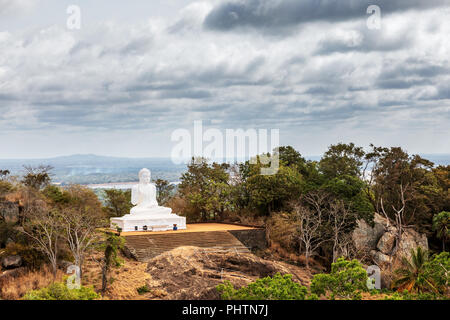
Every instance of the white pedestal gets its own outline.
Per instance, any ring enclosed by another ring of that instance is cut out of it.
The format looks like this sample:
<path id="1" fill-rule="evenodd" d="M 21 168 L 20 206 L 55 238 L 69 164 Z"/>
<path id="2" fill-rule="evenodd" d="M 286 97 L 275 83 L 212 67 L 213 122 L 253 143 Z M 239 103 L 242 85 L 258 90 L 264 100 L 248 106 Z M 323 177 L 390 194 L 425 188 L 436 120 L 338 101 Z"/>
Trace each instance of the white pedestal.
<path id="1" fill-rule="evenodd" d="M 121 228 L 123 232 L 146 231 L 162 231 L 173 230 L 174 224 L 176 224 L 178 230 L 186 229 L 186 218 L 179 216 L 175 214 L 151 215 L 133 215 L 129 214 L 122 217 L 116 218 L 111 218 L 110 223 L 111 229 L 117 229 L 117 227 Z"/>

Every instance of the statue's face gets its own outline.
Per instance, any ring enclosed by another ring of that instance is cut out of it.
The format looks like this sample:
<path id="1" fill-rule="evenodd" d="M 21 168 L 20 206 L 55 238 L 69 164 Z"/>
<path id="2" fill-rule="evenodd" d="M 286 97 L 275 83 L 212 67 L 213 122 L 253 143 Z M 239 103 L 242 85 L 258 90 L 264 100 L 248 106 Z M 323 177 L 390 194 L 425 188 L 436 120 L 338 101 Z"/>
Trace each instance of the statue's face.
<path id="1" fill-rule="evenodd" d="M 151 179 L 150 173 L 146 172 L 143 172 L 140 177 L 140 182 L 144 184 L 149 184 L 150 182 L 150 177 Z"/>

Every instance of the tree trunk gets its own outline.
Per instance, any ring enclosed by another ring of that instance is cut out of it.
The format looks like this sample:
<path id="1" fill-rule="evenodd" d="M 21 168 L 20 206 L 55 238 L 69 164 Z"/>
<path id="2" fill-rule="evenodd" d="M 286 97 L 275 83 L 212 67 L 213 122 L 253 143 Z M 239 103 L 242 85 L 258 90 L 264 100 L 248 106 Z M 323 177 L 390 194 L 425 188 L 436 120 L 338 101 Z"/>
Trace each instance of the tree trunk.
<path id="1" fill-rule="evenodd" d="M 102 268 L 102 290 L 101 288 L 102 293 L 105 293 L 107 288 L 108 279 L 107 278 L 108 272 L 108 268 L 105 264 Z"/>

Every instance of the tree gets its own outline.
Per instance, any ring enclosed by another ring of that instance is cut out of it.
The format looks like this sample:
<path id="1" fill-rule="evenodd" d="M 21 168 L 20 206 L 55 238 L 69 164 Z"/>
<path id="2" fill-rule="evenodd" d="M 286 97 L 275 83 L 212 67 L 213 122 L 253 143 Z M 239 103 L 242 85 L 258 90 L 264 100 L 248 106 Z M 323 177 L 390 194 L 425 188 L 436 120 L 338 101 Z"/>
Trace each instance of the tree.
<path id="1" fill-rule="evenodd" d="M 104 240 L 100 247 L 104 250 L 104 256 L 102 260 L 101 266 L 102 272 L 102 288 L 101 290 L 103 293 L 107 291 L 109 273 L 112 266 L 117 266 L 117 267 L 121 265 L 121 260 L 118 254 L 119 250 L 123 248 L 125 241 L 124 239 L 110 232 L 106 232 L 104 236 Z"/>
<path id="2" fill-rule="evenodd" d="M 348 247 L 351 243 L 352 239 L 346 235 L 348 235 L 348 231 L 351 227 L 354 222 L 354 215 L 344 203 L 342 200 L 334 200 L 330 205 L 330 210 L 329 214 L 332 233 L 333 253 L 333 257 L 332 262 L 336 262 L 339 254 L 344 254 L 348 257 Z"/>
<path id="3" fill-rule="evenodd" d="M 445 244 L 450 238 L 450 212 L 447 212 L 443 211 L 433 217 L 433 229 L 436 233 L 438 238 L 442 240 L 442 250 L 445 251 Z"/>
<path id="4" fill-rule="evenodd" d="M 26 172 L 22 180 L 22 183 L 27 186 L 35 189 L 40 190 L 50 184 L 51 178 L 51 171 L 54 167 L 50 166 L 41 165 L 37 167 L 23 166 Z"/>
<path id="5" fill-rule="evenodd" d="M 308 163 L 304 157 L 302 157 L 300 153 L 291 146 L 283 146 L 274 151 L 279 153 L 280 164 L 283 166 L 294 168 L 300 173 L 304 176 L 308 176 Z"/>
<path id="6" fill-rule="evenodd" d="M 25 234 L 36 244 L 38 249 L 45 254 L 51 266 L 54 278 L 56 278 L 58 253 L 59 253 L 60 242 L 62 231 L 61 216 L 59 211 L 48 208 L 44 200 L 40 199 L 34 199 L 31 205 L 28 206 L 28 210 L 27 219 L 20 230 Z"/>
<path id="7" fill-rule="evenodd" d="M 158 203 L 160 206 L 164 206 L 170 199 L 175 186 L 171 184 L 170 183 L 169 181 L 161 179 L 156 179 L 155 184 L 157 191 L 157 199 Z"/>
<path id="8" fill-rule="evenodd" d="M 302 202 L 295 202 L 292 204 L 293 208 L 293 217 L 297 227 L 297 234 L 302 246 L 299 247 L 305 252 L 306 267 L 309 269 L 309 260 L 312 254 L 325 242 L 329 240 L 326 234 L 322 233 L 325 220 L 325 215 L 323 211 L 323 208 L 327 199 L 327 195 L 319 192 L 312 192 L 302 197 Z"/>
<path id="9" fill-rule="evenodd" d="M 361 299 L 361 292 L 367 291 L 367 274 L 360 262 L 355 259 L 351 261 L 346 260 L 341 257 L 334 263 L 332 263 L 331 272 L 328 274 L 315 274 L 312 280 L 310 288 L 312 293 L 314 293 L 320 296 L 331 292 L 331 298 L 337 297 L 345 299 Z"/>
<path id="10" fill-rule="evenodd" d="M 197 159 L 193 158 L 191 162 L 188 166 L 188 171 L 182 175 L 179 187 L 179 192 L 181 197 L 187 200 L 190 207 L 185 212 L 191 214 L 187 219 L 205 221 L 218 218 L 221 219 L 225 211 L 229 210 L 231 201 L 229 200 L 230 190 L 230 177 L 227 170 L 231 167 L 227 164 L 221 164 L 215 163 L 209 164 L 205 158 Z"/>
<path id="11" fill-rule="evenodd" d="M 104 191 L 106 196 L 105 199 L 105 210 L 109 218 L 110 217 L 121 217 L 127 214 L 129 214 L 132 207 L 131 200 L 131 190 L 106 189 Z"/>
<path id="12" fill-rule="evenodd" d="M 98 239 L 97 228 L 102 226 L 105 223 L 101 208 L 101 204 L 96 196 L 90 189 L 75 185 L 66 190 L 70 198 L 68 206 L 63 209 L 62 214 L 62 226 L 64 230 L 63 235 L 68 244 L 74 259 L 75 265 L 79 267 L 80 273 L 82 276 L 82 269 L 84 260 L 87 253 Z"/>
<path id="13" fill-rule="evenodd" d="M 432 183 L 429 173 L 433 163 L 416 155 L 410 156 L 400 148 L 396 147 L 390 148 L 382 148 L 371 145 L 374 151 L 366 154 L 366 160 L 371 163 L 372 168 L 371 175 L 369 182 L 370 189 L 367 189 L 367 195 L 372 202 L 373 206 L 377 212 L 385 216 L 397 229 L 395 252 L 399 245 L 404 228 L 414 226 L 421 232 L 431 233 L 431 214 L 430 210 L 426 205 L 425 196 L 423 192 L 424 188 Z"/>
<path id="14" fill-rule="evenodd" d="M 431 283 L 430 278 L 424 277 L 426 264 L 429 259 L 428 252 L 424 250 L 419 246 L 416 251 L 411 250 L 411 259 L 410 261 L 404 257 L 402 259 L 402 266 L 394 272 L 396 276 L 393 282 L 393 286 L 397 288 L 400 291 L 407 290 L 411 292 L 418 292 L 420 293 L 431 289 L 434 291 L 436 290 L 435 286 Z"/>
<path id="15" fill-rule="evenodd" d="M 299 197 L 303 186 L 302 176 L 295 167 L 288 167 L 281 165 L 277 173 L 272 175 L 261 175 L 260 172 L 262 165 L 258 160 L 257 164 L 248 164 L 249 168 L 245 182 L 245 187 L 248 191 L 249 199 L 249 206 L 254 209 L 258 210 L 263 215 L 268 215 L 272 212 L 275 212 L 281 210 L 285 204 L 291 200 Z"/>
<path id="16" fill-rule="evenodd" d="M 357 147 L 352 143 L 346 144 L 340 143 L 336 145 L 331 145 L 322 158 L 319 163 L 320 171 L 329 179 L 335 178 L 343 175 L 356 176 L 361 176 L 361 170 L 365 153 L 362 147 Z"/>

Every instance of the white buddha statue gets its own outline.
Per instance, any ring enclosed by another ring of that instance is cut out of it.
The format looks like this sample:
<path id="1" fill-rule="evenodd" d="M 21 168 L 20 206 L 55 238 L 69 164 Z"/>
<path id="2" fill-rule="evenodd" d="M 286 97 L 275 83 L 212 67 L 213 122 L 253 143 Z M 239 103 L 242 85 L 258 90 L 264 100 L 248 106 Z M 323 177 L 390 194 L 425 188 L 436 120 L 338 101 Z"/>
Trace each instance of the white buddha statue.
<path id="1" fill-rule="evenodd" d="M 145 168 L 139 171 L 139 184 L 132 187 L 131 202 L 134 206 L 130 211 L 130 213 L 122 217 L 111 218 L 111 228 L 115 229 L 120 228 L 123 232 L 138 231 L 164 231 L 171 230 L 186 229 L 186 218 L 173 214 L 171 208 L 159 206 L 156 197 L 156 192 L 157 193 L 155 185 L 150 183 L 151 175 L 151 171 Z"/>
<path id="2" fill-rule="evenodd" d="M 150 183 L 151 177 L 151 171 L 145 168 L 139 172 L 139 184 L 132 187 L 131 199 L 131 203 L 136 206 L 131 209 L 130 214 L 135 215 L 145 214 L 154 215 L 167 214 L 171 214 L 172 210 L 171 208 L 159 206 L 156 197 L 156 189 L 155 185 Z"/>

